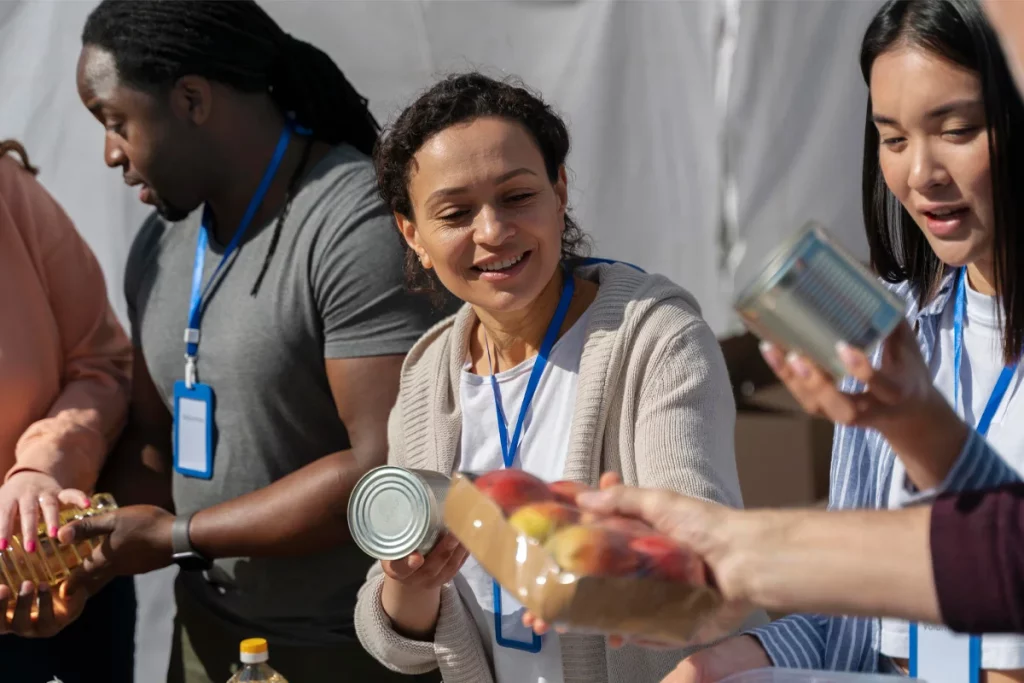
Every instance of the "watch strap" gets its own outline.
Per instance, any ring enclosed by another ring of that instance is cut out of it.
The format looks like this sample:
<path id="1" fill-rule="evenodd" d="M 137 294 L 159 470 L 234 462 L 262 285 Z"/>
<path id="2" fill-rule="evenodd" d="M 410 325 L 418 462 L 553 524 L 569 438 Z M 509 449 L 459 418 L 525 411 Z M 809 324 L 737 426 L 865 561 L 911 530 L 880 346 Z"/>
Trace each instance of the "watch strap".
<path id="1" fill-rule="evenodd" d="M 176 517 L 172 525 L 171 531 L 172 551 L 174 555 L 178 555 L 195 552 L 190 540 L 189 529 L 192 518 L 195 513 L 189 515 Z"/>

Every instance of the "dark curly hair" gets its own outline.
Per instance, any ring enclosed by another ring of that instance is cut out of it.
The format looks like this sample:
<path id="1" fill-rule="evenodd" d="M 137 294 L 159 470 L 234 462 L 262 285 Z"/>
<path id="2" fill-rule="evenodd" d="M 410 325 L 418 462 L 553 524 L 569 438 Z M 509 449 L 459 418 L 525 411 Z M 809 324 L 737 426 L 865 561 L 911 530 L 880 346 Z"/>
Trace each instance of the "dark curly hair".
<path id="1" fill-rule="evenodd" d="M 544 160 L 548 179 L 555 183 L 570 151 L 570 136 L 565 123 L 550 106 L 520 83 L 510 80 L 498 81 L 476 71 L 449 76 L 432 86 L 401 113 L 384 132 L 374 151 L 374 159 L 380 194 L 392 211 L 404 216 L 413 217 L 408 188 L 413 157 L 428 139 L 451 126 L 485 117 L 501 117 L 522 125 L 534 139 Z M 402 240 L 406 250 L 405 273 L 410 290 L 429 292 L 435 298 L 445 292 L 433 272 L 422 268 L 415 252 Z M 561 244 L 562 260 L 567 261 L 589 256 L 590 240 L 566 210 Z"/>

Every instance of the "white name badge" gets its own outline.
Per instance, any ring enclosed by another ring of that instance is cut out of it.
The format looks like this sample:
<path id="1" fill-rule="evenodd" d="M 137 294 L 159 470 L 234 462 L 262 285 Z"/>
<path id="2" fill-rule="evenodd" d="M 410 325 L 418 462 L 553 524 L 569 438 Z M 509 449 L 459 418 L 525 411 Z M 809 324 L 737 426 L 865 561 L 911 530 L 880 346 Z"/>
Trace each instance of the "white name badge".
<path id="1" fill-rule="evenodd" d="M 979 683 L 981 668 L 981 637 L 955 633 L 944 627 L 936 625 L 910 623 L 910 676 L 931 683 Z"/>
<path id="2" fill-rule="evenodd" d="M 182 380 L 174 384 L 173 413 L 173 459 L 175 471 L 187 477 L 206 479 L 212 479 L 214 435 L 213 404 L 214 398 L 212 390 L 208 385 L 197 383 L 190 390 Z"/>

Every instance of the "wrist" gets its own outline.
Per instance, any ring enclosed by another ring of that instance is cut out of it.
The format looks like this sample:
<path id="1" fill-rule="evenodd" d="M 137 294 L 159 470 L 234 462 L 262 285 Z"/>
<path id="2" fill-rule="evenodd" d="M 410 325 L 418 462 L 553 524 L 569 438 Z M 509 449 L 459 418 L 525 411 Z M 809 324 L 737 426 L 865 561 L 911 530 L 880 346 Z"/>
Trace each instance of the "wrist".
<path id="1" fill-rule="evenodd" d="M 166 549 L 168 557 L 173 554 L 173 530 L 174 517 L 169 513 L 165 513 L 160 515 L 156 523 L 156 535 L 159 540 L 159 544 L 162 549 Z M 172 563 L 169 560 L 168 565 Z"/>
<path id="2" fill-rule="evenodd" d="M 770 511 L 759 512 L 728 510 L 721 520 L 713 526 L 714 530 L 705 557 L 717 588 L 727 601 L 757 602 L 763 598 L 761 594 L 763 586 L 759 579 L 766 554 L 770 556 L 772 543 L 767 539 L 773 535 L 772 519 L 774 515 Z"/>
<path id="3" fill-rule="evenodd" d="M 931 488 L 942 483 L 960 455 L 969 436 L 970 429 L 958 416 L 945 398 L 934 387 L 927 399 L 914 409 L 906 412 L 880 425 L 879 431 L 902 461 L 912 482 L 922 489 Z"/>
<path id="4" fill-rule="evenodd" d="M 183 571 L 202 571 L 210 569 L 212 564 L 209 558 L 196 548 L 191 533 L 193 521 L 197 513 L 175 516 L 168 513 L 165 517 L 168 521 L 168 535 L 171 560 L 179 566 Z"/>
<path id="5" fill-rule="evenodd" d="M 432 639 L 440 611 L 441 587 L 429 588 L 416 587 L 401 583 L 385 574 L 381 595 L 381 607 L 390 620 L 394 630 L 402 636 L 421 641 L 428 641 Z"/>
<path id="6" fill-rule="evenodd" d="M 8 482 L 18 475 L 30 474 L 50 478 L 61 488 L 69 488 L 62 486 L 55 474 L 47 469 L 42 467 L 36 467 L 28 465 L 17 464 L 7 472 L 2 483 Z"/>
<path id="7" fill-rule="evenodd" d="M 36 440 L 20 443 L 16 449 L 14 466 L 6 473 L 5 482 L 15 475 L 24 472 L 30 472 L 50 477 L 62 488 L 76 488 L 87 491 L 95 482 L 97 465 L 88 458 L 71 458 L 59 447 L 50 443 Z"/>

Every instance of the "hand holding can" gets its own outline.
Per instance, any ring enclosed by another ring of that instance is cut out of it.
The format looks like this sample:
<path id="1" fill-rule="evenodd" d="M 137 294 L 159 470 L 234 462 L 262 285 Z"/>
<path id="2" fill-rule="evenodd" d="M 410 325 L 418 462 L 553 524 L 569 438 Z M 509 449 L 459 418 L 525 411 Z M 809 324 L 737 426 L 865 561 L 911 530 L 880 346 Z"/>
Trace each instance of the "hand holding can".
<path id="1" fill-rule="evenodd" d="M 936 391 L 912 330 L 906 321 L 902 321 L 883 344 L 879 367 L 874 367 L 864 352 L 842 343 L 837 346 L 837 353 L 844 363 L 846 372 L 866 387 L 862 393 L 848 393 L 840 391 L 833 376 L 804 355 L 783 348 L 766 341 L 761 344 L 762 355 L 773 371 L 807 412 L 843 425 L 874 428 L 884 432 L 899 424 L 901 420 L 934 410 Z"/>
<path id="2" fill-rule="evenodd" d="M 414 552 L 407 557 L 396 560 L 381 560 L 381 566 L 386 576 L 408 587 L 431 589 L 439 588 L 455 577 L 469 555 L 455 537 L 445 533 L 425 556 L 418 552 Z"/>
<path id="3" fill-rule="evenodd" d="M 904 465 L 911 480 L 922 490 L 938 486 L 945 478 L 962 451 L 970 430 L 934 385 L 912 328 L 903 320 L 885 342 L 877 369 L 863 352 L 843 345 L 837 349 L 849 374 L 865 386 L 862 393 L 842 393 L 827 373 L 803 356 L 785 351 L 766 342 L 762 344 L 762 352 L 766 361 L 806 411 L 840 424 L 874 429 L 882 434 Z"/>

